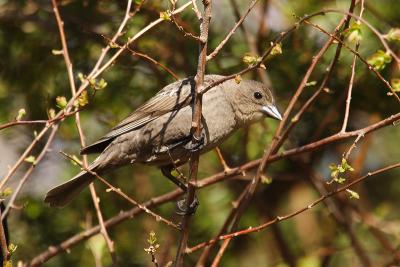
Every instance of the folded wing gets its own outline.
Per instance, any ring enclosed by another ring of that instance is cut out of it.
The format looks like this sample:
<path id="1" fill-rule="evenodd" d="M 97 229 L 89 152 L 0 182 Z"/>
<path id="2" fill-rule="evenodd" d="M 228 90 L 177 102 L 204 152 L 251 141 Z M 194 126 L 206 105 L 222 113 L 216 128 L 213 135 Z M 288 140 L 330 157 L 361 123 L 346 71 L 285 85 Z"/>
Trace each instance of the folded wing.
<path id="1" fill-rule="evenodd" d="M 142 127 L 148 123 L 165 114 L 174 110 L 177 110 L 190 104 L 191 103 L 194 90 L 194 82 L 193 78 L 186 78 L 188 79 L 180 80 L 165 87 L 152 98 L 136 110 L 112 129 L 111 131 L 96 142 L 82 149 L 81 154 L 101 153 L 115 138 L 130 131 L 136 130 Z"/>

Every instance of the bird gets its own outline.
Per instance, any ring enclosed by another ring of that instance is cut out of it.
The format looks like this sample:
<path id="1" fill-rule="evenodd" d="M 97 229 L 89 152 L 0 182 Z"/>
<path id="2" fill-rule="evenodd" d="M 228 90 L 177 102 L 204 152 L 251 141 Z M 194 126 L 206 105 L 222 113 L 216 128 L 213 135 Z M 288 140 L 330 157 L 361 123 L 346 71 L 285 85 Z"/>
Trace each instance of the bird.
<path id="1" fill-rule="evenodd" d="M 185 183 L 171 174 L 173 169 L 188 162 L 193 152 L 197 151 L 201 154 L 208 152 L 220 144 L 230 136 L 238 129 L 249 125 L 266 117 L 281 120 L 282 118 L 275 103 L 273 94 L 267 86 L 257 81 L 244 79 L 227 80 L 212 88 L 203 94 L 202 105 L 201 130 L 201 138 L 192 140 L 192 114 L 194 106 L 195 84 L 195 77 L 189 77 L 169 84 L 118 124 L 108 133 L 92 144 L 85 147 L 81 150 L 81 154 L 101 153 L 88 167 L 89 172 L 84 170 L 68 181 L 51 189 L 46 195 L 44 201 L 53 207 L 62 207 L 67 205 L 86 187 L 96 179 L 92 172 L 101 175 L 124 165 L 140 163 L 149 164 L 158 166 L 163 174 L 183 190 L 186 191 L 187 187 Z M 208 74 L 204 76 L 204 86 L 208 86 L 214 82 L 225 78 L 225 76 Z"/>

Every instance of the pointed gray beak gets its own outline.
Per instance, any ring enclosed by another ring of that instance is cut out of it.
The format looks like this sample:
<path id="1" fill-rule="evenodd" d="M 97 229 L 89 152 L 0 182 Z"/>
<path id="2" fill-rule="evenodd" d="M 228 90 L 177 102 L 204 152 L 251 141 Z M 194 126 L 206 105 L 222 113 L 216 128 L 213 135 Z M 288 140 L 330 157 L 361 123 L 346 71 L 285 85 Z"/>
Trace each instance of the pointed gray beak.
<path id="1" fill-rule="evenodd" d="M 278 120 L 282 120 L 282 117 L 280 113 L 274 105 L 269 105 L 267 106 L 263 106 L 262 108 L 262 112 L 268 116 L 270 117 Z"/>

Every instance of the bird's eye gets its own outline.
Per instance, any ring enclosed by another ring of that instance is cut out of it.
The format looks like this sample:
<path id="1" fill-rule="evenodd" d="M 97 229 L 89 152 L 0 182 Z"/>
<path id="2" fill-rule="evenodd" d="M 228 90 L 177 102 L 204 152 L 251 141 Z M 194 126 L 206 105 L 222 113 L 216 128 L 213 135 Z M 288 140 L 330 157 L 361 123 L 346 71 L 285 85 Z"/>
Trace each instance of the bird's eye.
<path id="1" fill-rule="evenodd" d="M 260 92 L 256 92 L 255 91 L 254 96 L 256 99 L 261 99 L 262 98 L 262 94 Z"/>

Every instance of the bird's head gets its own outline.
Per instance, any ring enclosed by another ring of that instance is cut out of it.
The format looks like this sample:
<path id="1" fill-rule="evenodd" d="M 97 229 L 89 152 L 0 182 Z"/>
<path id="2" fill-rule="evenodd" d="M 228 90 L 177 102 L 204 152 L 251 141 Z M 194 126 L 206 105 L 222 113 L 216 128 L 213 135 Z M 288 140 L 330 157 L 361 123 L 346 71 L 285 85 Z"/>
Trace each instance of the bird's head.
<path id="1" fill-rule="evenodd" d="M 239 121 L 245 124 L 260 120 L 264 117 L 267 116 L 278 120 L 282 120 L 282 117 L 275 104 L 275 101 L 271 90 L 267 88 L 264 84 L 251 80 L 242 80 L 238 85 L 232 80 L 233 91 L 232 88 L 229 94 L 231 99 L 232 106 L 235 111 L 235 115 Z"/>

